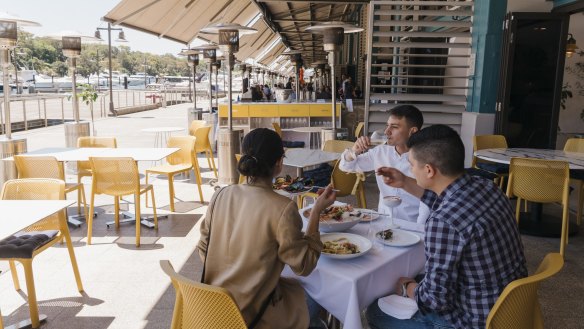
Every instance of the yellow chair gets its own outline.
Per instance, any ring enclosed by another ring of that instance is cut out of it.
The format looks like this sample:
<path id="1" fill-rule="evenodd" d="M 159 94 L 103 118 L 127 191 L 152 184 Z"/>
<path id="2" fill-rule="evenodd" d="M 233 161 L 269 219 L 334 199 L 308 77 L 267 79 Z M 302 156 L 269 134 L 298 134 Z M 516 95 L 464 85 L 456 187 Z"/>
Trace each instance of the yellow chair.
<path id="1" fill-rule="evenodd" d="M 148 184 L 140 184 L 138 167 L 134 159 L 126 157 L 90 157 L 90 163 L 93 174 L 91 199 L 90 204 L 90 213 L 93 213 L 95 204 L 95 194 L 104 194 L 114 196 L 115 204 L 115 213 L 114 215 L 116 228 L 119 228 L 119 204 L 121 196 L 134 195 L 136 226 L 136 246 L 140 247 L 140 218 L 141 212 L 140 195 L 150 191 L 152 199 L 155 229 L 158 229 L 158 221 L 156 213 L 156 209 L 153 186 Z M 93 216 L 90 216 L 88 222 L 87 243 L 91 245 Z"/>
<path id="2" fill-rule="evenodd" d="M 564 161 L 546 160 L 526 158 L 511 158 L 509 178 L 507 192 L 507 197 L 517 196 L 516 218 L 519 222 L 521 200 L 543 203 L 559 202 L 563 206 L 560 254 L 565 256 L 565 247 L 567 243 L 569 218 L 569 206 L 568 202 L 569 194 L 569 168 L 568 163 Z"/>
<path id="3" fill-rule="evenodd" d="M 27 290 L 29 308 L 32 326 L 34 328 L 38 328 L 40 323 L 32 265 L 33 259 L 40 253 L 52 246 L 63 238 L 66 243 L 78 289 L 81 293 L 83 289 L 82 283 L 66 220 L 65 209 L 57 213 L 42 220 L 26 228 L 23 232 L 48 231 L 56 231 L 56 234 L 48 240 L 41 243 L 32 250 L 30 257 L 25 257 L 20 253 L 16 255 L 6 253 L 0 254 L 0 259 L 9 261 L 13 281 L 16 290 L 20 290 L 20 285 L 15 264 L 16 260 L 23 265 Z M 41 178 L 28 178 L 24 179 L 9 180 L 4 184 L 0 198 L 4 200 L 65 200 L 65 184 L 62 180 Z M 18 216 L 13 216 L 14 220 L 18 220 Z M 3 220 L 8 220 L 5 215 Z M 20 245 L 15 249 L 21 249 Z"/>
<path id="4" fill-rule="evenodd" d="M 78 138 L 77 143 L 77 148 L 117 148 L 117 142 L 116 138 L 112 137 L 97 137 L 83 136 Z M 91 168 L 89 162 L 90 161 L 77 161 L 77 172 L 78 184 L 81 184 L 81 180 L 83 177 L 92 176 Z M 78 199 L 82 196 L 78 195 Z"/>
<path id="5" fill-rule="evenodd" d="M 487 329 L 511 328 L 518 329 L 543 329 L 544 325 L 538 295 L 539 284 L 544 280 L 556 274 L 562 269 L 564 262 L 562 255 L 555 253 L 549 253 L 543 260 L 535 273 L 528 277 L 516 280 L 508 284 L 499 297 L 488 316 L 486 326 Z"/>
<path id="6" fill-rule="evenodd" d="M 473 137 L 473 150 L 472 167 L 477 168 L 491 172 L 498 176 L 496 181 L 502 189 L 503 189 L 505 177 L 508 176 L 509 170 L 508 165 L 504 164 L 496 163 L 474 157 L 474 152 L 484 149 L 495 148 L 507 148 L 507 141 L 503 135 L 477 135 Z"/>
<path id="7" fill-rule="evenodd" d="M 50 156 L 35 156 L 15 155 L 14 158 L 18 173 L 18 178 L 52 178 L 65 181 L 65 177 L 63 164 L 54 157 Z M 87 208 L 85 191 L 82 183 L 65 183 L 65 194 L 76 191 L 82 196 L 77 201 L 78 214 L 81 214 L 81 209 L 80 202 L 83 202 L 83 210 L 84 216 L 87 216 Z"/>
<path id="8" fill-rule="evenodd" d="M 577 224 L 581 225 L 584 203 L 584 170 L 576 170 L 574 171 L 570 171 L 571 182 L 575 184 L 575 188 L 577 192 L 577 197 L 578 201 L 577 206 Z M 564 147 L 564 151 L 569 152 L 584 153 L 584 138 L 569 138 Z"/>
<path id="9" fill-rule="evenodd" d="M 197 129 L 210 125 L 205 121 L 203 120 L 193 120 L 190 125 L 189 128 L 189 135 L 194 136 Z"/>
<path id="10" fill-rule="evenodd" d="M 359 138 L 361 134 L 363 131 L 364 126 L 364 122 L 358 122 L 358 123 L 355 129 L 354 136 L 355 134 L 355 139 Z"/>
<path id="11" fill-rule="evenodd" d="M 239 176 L 239 180 L 238 184 L 241 184 L 245 182 L 246 180 L 246 176 L 245 176 L 241 174 Z M 242 155 L 240 154 L 235 154 L 236 160 L 238 164 L 240 160 Z"/>
<path id="12" fill-rule="evenodd" d="M 218 177 L 217 171 L 214 160 L 214 157 L 209 137 L 211 126 L 199 126 L 200 122 L 199 120 L 194 120 L 191 124 L 189 131 L 190 135 L 194 136 L 196 138 L 195 149 L 195 155 L 202 152 L 205 152 L 209 166 L 214 172 L 215 177 Z"/>
<path id="13" fill-rule="evenodd" d="M 3 321 L 1 311 L 0 314 L 0 329 L 4 329 Z"/>
<path id="14" fill-rule="evenodd" d="M 273 122 L 272 125 L 274 129 L 274 130 L 280 137 L 281 139 L 282 137 L 282 131 L 281 127 L 278 122 Z"/>
<path id="15" fill-rule="evenodd" d="M 168 180 L 170 201 L 170 209 L 173 213 L 175 211 L 174 202 L 174 197 L 175 197 L 173 180 L 175 175 L 182 173 L 189 173 L 192 168 L 195 174 L 196 182 L 198 186 L 199 194 L 201 202 L 204 202 L 203 195 L 201 187 L 202 183 L 199 166 L 194 153 L 195 137 L 191 136 L 171 136 L 168 141 L 168 148 L 180 148 L 180 150 L 168 156 L 167 159 L 168 164 L 162 165 L 147 169 L 145 172 L 145 184 L 148 185 L 148 179 L 150 174 L 155 174 L 166 175 Z M 146 207 L 148 207 L 148 196 L 146 193 Z"/>
<path id="16" fill-rule="evenodd" d="M 162 269 L 170 278 L 176 292 L 175 304 L 171 326 L 171 329 L 203 329 L 210 328 L 233 329 L 246 329 L 247 327 L 238 307 L 229 291 L 223 288 L 209 285 L 193 281 L 177 273 L 168 260 L 161 260 L 160 265 Z"/>
<path id="17" fill-rule="evenodd" d="M 322 150 L 326 152 L 342 153 L 343 152 L 348 148 L 352 148 L 354 144 L 355 143 L 350 141 L 336 140 L 327 140 L 322 147 Z"/>

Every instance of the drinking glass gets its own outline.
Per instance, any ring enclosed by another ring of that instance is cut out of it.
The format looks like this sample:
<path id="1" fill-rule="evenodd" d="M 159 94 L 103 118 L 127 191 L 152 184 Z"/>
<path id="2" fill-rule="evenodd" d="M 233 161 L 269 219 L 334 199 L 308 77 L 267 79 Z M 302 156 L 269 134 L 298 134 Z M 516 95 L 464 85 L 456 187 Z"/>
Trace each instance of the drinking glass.
<path id="1" fill-rule="evenodd" d="M 376 234 L 384 229 L 380 218 L 377 220 L 370 220 L 369 223 L 369 227 L 367 232 L 367 236 L 370 241 L 371 241 L 372 245 L 372 250 L 375 251 L 380 251 L 382 250 L 384 246 L 382 242 L 377 238 Z M 369 210 L 369 214 L 370 218 L 373 218 L 373 215 L 376 214 L 375 210 Z"/>
<path id="2" fill-rule="evenodd" d="M 398 206 L 402 203 L 402 199 L 399 196 L 395 195 L 391 195 L 387 196 L 383 196 L 383 204 L 391 209 L 390 213 L 390 217 L 389 228 L 394 228 L 395 226 L 393 221 L 394 219 L 394 208 Z"/>

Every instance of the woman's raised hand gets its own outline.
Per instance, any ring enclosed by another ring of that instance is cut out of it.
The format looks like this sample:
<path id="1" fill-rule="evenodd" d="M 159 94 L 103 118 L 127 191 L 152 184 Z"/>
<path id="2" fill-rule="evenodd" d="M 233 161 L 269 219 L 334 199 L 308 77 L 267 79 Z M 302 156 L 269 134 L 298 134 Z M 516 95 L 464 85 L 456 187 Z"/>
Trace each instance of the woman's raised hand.
<path id="1" fill-rule="evenodd" d="M 330 183 L 325 189 L 321 189 L 316 193 L 320 195 L 319 196 L 316 200 L 314 205 L 313 208 L 315 210 L 319 213 L 323 210 L 327 208 L 329 206 L 333 204 L 336 199 L 336 193 L 333 189 L 332 185 Z"/>

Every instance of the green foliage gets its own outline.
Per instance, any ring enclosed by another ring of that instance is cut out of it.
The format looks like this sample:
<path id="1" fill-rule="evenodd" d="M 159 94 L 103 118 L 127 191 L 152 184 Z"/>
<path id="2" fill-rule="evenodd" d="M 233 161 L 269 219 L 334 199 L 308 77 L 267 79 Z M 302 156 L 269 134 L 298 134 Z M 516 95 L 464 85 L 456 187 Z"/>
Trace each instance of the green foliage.
<path id="1" fill-rule="evenodd" d="M 78 99 L 79 98 L 87 105 L 89 105 L 97 100 L 98 96 L 97 92 L 93 86 L 89 84 L 84 84 L 79 86 L 81 88 L 81 92 L 77 93 Z"/>

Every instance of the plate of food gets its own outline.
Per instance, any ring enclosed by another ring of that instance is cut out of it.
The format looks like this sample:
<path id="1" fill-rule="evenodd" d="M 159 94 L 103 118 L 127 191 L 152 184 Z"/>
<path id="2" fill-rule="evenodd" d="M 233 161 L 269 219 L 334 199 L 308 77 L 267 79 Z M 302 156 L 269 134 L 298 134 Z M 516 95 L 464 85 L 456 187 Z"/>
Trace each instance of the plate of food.
<path id="1" fill-rule="evenodd" d="M 379 218 L 380 216 L 380 214 L 378 212 L 365 209 L 356 208 L 355 210 L 360 212 L 361 214 L 361 221 L 368 222 L 373 221 Z"/>
<path id="2" fill-rule="evenodd" d="M 324 247 L 321 253 L 324 257 L 335 259 L 349 259 L 362 256 L 370 250 L 372 246 L 371 241 L 368 239 L 359 235 L 347 233 L 329 233 L 327 234 L 322 234 L 321 237 Z"/>
<path id="3" fill-rule="evenodd" d="M 338 232 L 347 230 L 360 222 L 364 213 L 354 209 L 351 205 L 339 202 L 335 202 L 332 206 L 327 207 L 320 215 L 319 231 L 324 232 Z M 300 210 L 300 213 L 303 218 L 303 220 L 308 221 L 313 205 L 311 205 Z"/>
<path id="4" fill-rule="evenodd" d="M 417 244 L 420 240 L 420 236 L 416 234 L 407 231 L 395 229 L 387 229 L 376 233 L 376 238 L 382 243 L 389 246 L 402 247 L 409 246 Z"/>
<path id="5" fill-rule="evenodd" d="M 289 174 L 284 177 L 277 177 L 274 181 L 273 188 L 276 192 L 288 194 L 298 194 L 305 193 L 311 190 L 314 183 L 313 179 L 309 178 L 303 177 L 292 178 Z"/>

